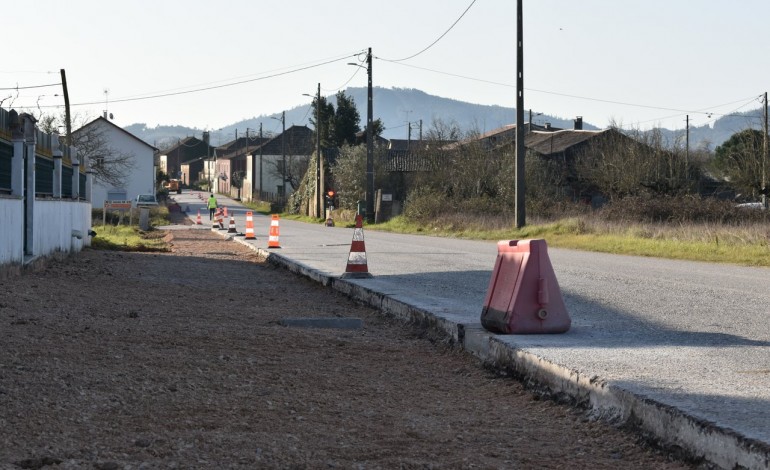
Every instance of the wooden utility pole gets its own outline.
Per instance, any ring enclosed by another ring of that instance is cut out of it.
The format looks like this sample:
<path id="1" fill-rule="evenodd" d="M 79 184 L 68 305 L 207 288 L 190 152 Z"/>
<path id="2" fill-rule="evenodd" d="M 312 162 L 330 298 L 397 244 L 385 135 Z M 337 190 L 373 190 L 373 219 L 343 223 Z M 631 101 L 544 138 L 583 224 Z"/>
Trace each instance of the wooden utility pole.
<path id="1" fill-rule="evenodd" d="M 66 74 L 64 69 L 60 69 L 61 79 L 62 83 L 64 100 L 65 104 L 65 121 L 66 131 L 66 145 L 69 146 L 72 144 L 71 135 L 71 120 L 70 107 L 67 84 L 66 78 Z"/>
<path id="2" fill-rule="evenodd" d="M 522 228 L 526 222 L 525 207 L 525 150 L 524 107 L 523 52 L 523 0 L 517 0 L 517 79 L 516 83 L 517 91 L 516 114 L 516 152 L 515 175 L 515 208 L 516 228 Z"/>

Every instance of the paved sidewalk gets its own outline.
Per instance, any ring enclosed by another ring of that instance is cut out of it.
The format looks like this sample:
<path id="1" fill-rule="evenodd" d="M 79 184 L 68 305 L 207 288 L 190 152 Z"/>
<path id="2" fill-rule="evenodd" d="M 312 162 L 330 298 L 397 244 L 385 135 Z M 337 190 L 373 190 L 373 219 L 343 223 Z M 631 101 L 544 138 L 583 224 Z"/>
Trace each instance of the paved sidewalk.
<path id="1" fill-rule="evenodd" d="M 256 240 L 247 241 L 237 234 L 232 238 L 270 256 L 271 260 L 393 314 L 438 328 L 480 358 L 544 388 L 592 408 L 598 417 L 632 424 L 670 446 L 678 446 L 723 468 L 770 469 L 770 330 L 768 317 L 770 270 L 549 249 L 572 322 L 572 328 L 564 335 L 494 335 L 482 329 L 478 320 L 496 255 L 495 243 L 390 234 L 370 230 L 364 232 L 371 279 L 339 280 L 345 270 L 353 229 L 280 221 L 280 250 L 266 248 L 270 217 L 254 214 Z M 240 233 L 244 232 L 246 210 L 234 201 L 219 196 L 220 204 L 227 205 Z M 197 206 L 204 207 L 195 193 L 174 197 L 195 221 Z"/>

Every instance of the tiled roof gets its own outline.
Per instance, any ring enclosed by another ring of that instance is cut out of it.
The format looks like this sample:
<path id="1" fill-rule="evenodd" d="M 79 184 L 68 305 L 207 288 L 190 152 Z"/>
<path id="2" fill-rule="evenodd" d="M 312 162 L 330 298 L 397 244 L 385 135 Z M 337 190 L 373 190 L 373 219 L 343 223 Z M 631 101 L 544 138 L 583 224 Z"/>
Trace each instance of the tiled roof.
<path id="1" fill-rule="evenodd" d="M 283 146 L 285 143 L 285 151 L 287 155 L 308 155 L 312 154 L 315 148 L 315 142 L 313 138 L 313 131 L 306 126 L 298 126 L 294 125 L 286 129 L 285 137 L 279 134 L 263 143 L 262 146 L 258 145 L 250 149 L 249 153 L 255 155 L 260 153 L 260 147 L 263 154 L 268 155 L 281 155 L 283 151 Z"/>
<path id="2" fill-rule="evenodd" d="M 525 147 L 545 156 L 563 152 L 569 148 L 611 131 L 607 130 L 591 131 L 593 130 L 560 130 L 553 132 L 546 132 L 534 131 L 528 134 L 525 139 Z"/>

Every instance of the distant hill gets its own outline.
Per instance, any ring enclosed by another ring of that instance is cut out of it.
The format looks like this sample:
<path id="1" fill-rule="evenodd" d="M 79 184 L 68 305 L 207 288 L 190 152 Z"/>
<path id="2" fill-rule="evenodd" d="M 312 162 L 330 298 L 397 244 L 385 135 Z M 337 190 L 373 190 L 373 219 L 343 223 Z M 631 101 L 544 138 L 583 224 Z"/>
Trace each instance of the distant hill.
<path id="1" fill-rule="evenodd" d="M 375 87 L 373 91 L 374 99 L 374 118 L 382 120 L 385 126 L 384 138 L 406 139 L 408 135 L 407 121 L 412 122 L 412 139 L 418 138 L 420 119 L 425 134 L 435 120 L 456 124 L 465 131 L 488 131 L 516 122 L 515 109 L 499 106 L 474 104 L 436 96 L 415 89 L 393 88 L 389 89 Z M 740 114 L 721 117 L 710 126 L 690 127 L 690 145 L 693 149 L 707 146 L 712 150 L 726 140 L 733 134 L 748 127 L 761 128 L 761 108 Z M 168 148 L 176 143 L 178 139 L 190 136 L 201 137 L 204 130 L 182 126 L 159 126 L 152 128 L 138 122 L 124 128 L 146 142 L 160 149 Z M 252 136 L 257 133 L 261 122 L 264 135 L 281 131 L 281 123 L 273 118 L 280 118 L 281 111 L 268 115 L 263 115 L 239 121 L 212 132 L 212 145 L 220 145 L 232 140 L 237 132 L 240 137 L 248 131 Z M 309 104 L 286 110 L 286 126 L 297 125 L 309 125 L 311 108 Z M 367 93 L 366 87 L 351 87 L 344 92 L 354 99 L 362 119 L 361 126 L 365 128 Z M 533 119 L 536 124 L 550 123 L 553 127 L 569 129 L 573 127 L 573 117 L 563 118 L 546 115 L 540 115 Z M 661 129 L 665 141 L 672 145 L 678 140 L 684 139 L 685 130 L 675 130 Z M 593 125 L 584 121 L 583 129 L 598 129 Z M 326 98 L 336 105 L 336 101 L 332 95 Z"/>

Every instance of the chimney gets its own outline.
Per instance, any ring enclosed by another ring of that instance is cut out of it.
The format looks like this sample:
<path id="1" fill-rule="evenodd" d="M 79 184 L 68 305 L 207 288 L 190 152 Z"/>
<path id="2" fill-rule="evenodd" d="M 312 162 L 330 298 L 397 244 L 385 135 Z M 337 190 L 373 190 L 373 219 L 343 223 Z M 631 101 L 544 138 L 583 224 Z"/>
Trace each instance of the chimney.
<path id="1" fill-rule="evenodd" d="M 210 135 L 208 131 L 204 131 L 202 135 L 202 139 L 204 143 L 209 144 L 210 139 Z"/>
<path id="2" fill-rule="evenodd" d="M 574 130 L 582 130 L 583 128 L 583 120 L 582 116 L 577 116 L 574 120 Z"/>

